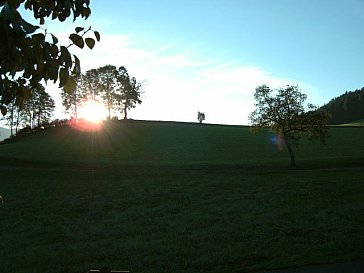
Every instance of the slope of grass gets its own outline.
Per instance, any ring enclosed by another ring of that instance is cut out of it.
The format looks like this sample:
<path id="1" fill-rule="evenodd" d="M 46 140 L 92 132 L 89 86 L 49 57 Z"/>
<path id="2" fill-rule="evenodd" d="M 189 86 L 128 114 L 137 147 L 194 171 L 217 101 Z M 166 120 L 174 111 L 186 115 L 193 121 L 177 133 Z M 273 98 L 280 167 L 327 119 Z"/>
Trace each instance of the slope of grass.
<path id="1" fill-rule="evenodd" d="M 208 164 L 283 165 L 288 164 L 287 153 L 271 141 L 272 135 L 265 131 L 258 134 L 252 134 L 247 127 L 236 126 L 203 125 L 184 123 L 149 122 L 135 122 L 118 122 L 105 125 L 104 130 L 92 133 L 76 131 L 68 126 L 42 131 L 21 140 L 13 144 L 0 146 L 0 156 L 38 162 L 66 165 L 78 164 L 115 165 L 125 164 L 129 165 L 142 164 L 162 165 Z M 329 137 L 325 146 L 315 142 L 303 141 L 296 151 L 298 161 L 304 164 L 305 161 L 334 159 L 340 161 L 346 158 L 361 158 L 364 154 L 364 145 L 359 145 L 364 136 L 364 130 L 353 128 L 331 128 Z"/>
<path id="2" fill-rule="evenodd" d="M 360 126 L 364 126 L 364 119 L 359 119 L 361 120 L 358 120 L 347 123 L 339 125 L 337 126 L 356 126 L 356 127 Z"/>
<path id="3" fill-rule="evenodd" d="M 236 126 L 201 126 L 190 124 L 132 122 L 108 124 L 103 131 L 95 134 L 76 132 L 67 127 L 44 131 L 13 144 L 0 145 L 1 167 L 0 189 L 5 195 L 5 202 L 0 208 L 0 272 L 83 272 L 106 264 L 115 269 L 143 272 L 245 272 L 256 270 L 317 263 L 364 259 L 364 240 L 362 229 L 364 223 L 363 144 L 364 129 L 334 128 L 326 146 L 304 142 L 297 152 L 299 168 L 289 171 L 286 151 L 278 151 L 270 142 L 270 136 L 266 131 L 256 135 L 249 134 L 248 128 Z"/>
<path id="4" fill-rule="evenodd" d="M 199 126 L 195 124 L 154 123 L 136 122 L 124 123 L 120 122 L 106 125 L 103 131 L 92 133 L 78 132 L 69 127 L 58 128 L 54 130 L 44 131 L 10 145 L 2 145 L 1 150 L 1 155 L 29 161 L 59 164 L 110 165 L 160 164 L 167 165 L 194 164 L 221 164 L 257 162 L 268 158 L 272 161 L 285 159 L 285 155 L 281 155 L 273 147 L 269 148 L 266 142 L 267 136 L 263 134 L 254 139 L 247 128 L 230 126 Z M 259 144 L 264 146 L 259 148 Z"/>

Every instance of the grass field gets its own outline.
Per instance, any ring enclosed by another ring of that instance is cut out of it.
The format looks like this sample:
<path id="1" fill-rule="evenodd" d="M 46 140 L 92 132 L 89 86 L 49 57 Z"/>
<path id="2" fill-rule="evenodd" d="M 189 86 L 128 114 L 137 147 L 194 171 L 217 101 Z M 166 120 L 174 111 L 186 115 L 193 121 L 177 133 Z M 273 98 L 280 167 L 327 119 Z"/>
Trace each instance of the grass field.
<path id="1" fill-rule="evenodd" d="M 339 125 L 340 126 L 354 126 L 358 127 L 360 126 L 364 126 L 364 119 L 360 119 L 362 120 L 357 120 L 352 122 Z"/>
<path id="2" fill-rule="evenodd" d="M 135 121 L 126 123 L 120 122 L 106 125 L 103 131 L 96 133 L 82 133 L 67 127 L 45 130 L 12 144 L 0 145 L 0 190 L 5 198 L 0 210 L 0 272 L 83 272 L 106 265 L 114 269 L 136 272 L 243 272 L 319 263 L 326 263 L 364 259 L 364 128 L 330 128 L 330 137 L 325 146 L 304 141 L 297 151 L 298 168 L 288 169 L 289 159 L 285 150 L 280 151 L 271 142 L 269 132 L 252 135 L 247 127 Z"/>

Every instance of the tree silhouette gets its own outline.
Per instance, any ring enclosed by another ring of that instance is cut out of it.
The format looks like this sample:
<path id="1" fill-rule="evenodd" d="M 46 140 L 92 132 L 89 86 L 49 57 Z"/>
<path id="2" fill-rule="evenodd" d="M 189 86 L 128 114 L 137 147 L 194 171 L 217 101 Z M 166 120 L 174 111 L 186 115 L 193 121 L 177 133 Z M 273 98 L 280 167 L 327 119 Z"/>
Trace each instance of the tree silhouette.
<path id="1" fill-rule="evenodd" d="M 27 126 L 31 128 L 31 129 L 44 123 L 48 123 L 52 117 L 55 107 L 55 103 L 49 94 L 45 91 L 44 87 L 40 84 L 36 84 L 35 86 L 31 87 L 28 96 L 25 101 L 23 109 L 20 112 L 20 121 L 23 126 Z"/>
<path id="2" fill-rule="evenodd" d="M 329 116 L 327 112 L 319 109 L 311 104 L 308 105 L 306 111 L 304 104 L 307 96 L 299 91 L 298 86 L 288 86 L 285 88 L 279 88 L 276 95 L 273 94 L 273 90 L 265 85 L 263 85 L 256 88 L 254 95 L 256 110 L 251 113 L 249 117 L 254 131 L 259 131 L 261 128 L 266 127 L 277 133 L 282 133 L 284 142 L 289 154 L 291 166 L 296 166 L 293 146 L 298 144 L 298 140 L 305 135 L 310 139 L 320 139 L 323 143 L 327 135 L 326 123 Z"/>
<path id="3" fill-rule="evenodd" d="M 141 104 L 142 102 L 140 98 L 142 92 L 141 88 L 142 89 L 144 82 L 138 82 L 135 77 L 131 77 L 126 73 L 125 78 L 124 76 L 122 87 L 119 91 L 120 92 L 118 97 L 119 99 L 119 105 L 121 106 L 121 110 L 124 114 L 124 120 L 128 119 L 127 112 L 129 110 L 136 107 L 136 104 Z"/>
<path id="4" fill-rule="evenodd" d="M 36 124 L 39 128 L 42 124 L 49 123 L 53 115 L 53 114 L 55 107 L 55 103 L 54 101 L 48 93 L 46 93 L 44 88 L 45 87 L 41 88 L 37 94 L 35 103 L 36 107 L 35 110 L 35 114 Z"/>
<path id="5" fill-rule="evenodd" d="M 6 116 L 2 119 L 6 121 L 6 126 L 7 124 L 10 128 L 10 136 L 13 136 L 14 134 L 14 127 L 17 131 L 18 124 L 19 126 L 20 111 L 19 106 L 16 105 L 16 101 L 14 98 L 8 105 L 8 112 Z"/>
<path id="6" fill-rule="evenodd" d="M 116 93 L 118 89 L 122 84 L 118 79 L 124 74 L 123 69 L 118 70 L 115 66 L 111 65 L 108 65 L 101 67 L 96 70 L 96 79 L 100 96 L 106 107 L 108 111 L 108 119 L 111 120 L 111 111 L 115 109 L 117 102 L 116 97 Z"/>
<path id="7" fill-rule="evenodd" d="M 67 90 L 64 87 L 61 93 L 62 104 L 65 108 L 65 113 L 70 113 L 73 118 L 77 119 L 78 117 L 78 107 L 82 100 L 85 96 L 86 92 L 85 90 L 86 86 L 84 78 L 86 77 L 82 74 L 77 75 L 73 76 L 75 81 L 75 87 Z"/>
<path id="8" fill-rule="evenodd" d="M 66 109 L 66 111 L 70 111 L 74 113 L 74 117 L 77 118 L 77 107 L 83 99 L 99 100 L 102 101 L 107 108 L 108 112 L 108 118 L 111 119 L 112 113 L 118 110 L 124 115 L 124 119 L 127 119 L 127 111 L 133 108 L 142 102 L 140 98 L 144 82 L 138 82 L 135 77 L 130 77 L 125 67 L 122 66 L 118 68 L 112 65 L 108 65 L 89 70 L 83 75 L 83 74 L 73 78 L 75 79 L 75 84 L 73 88 L 63 88 L 62 97 L 62 102 Z"/>
<path id="9" fill-rule="evenodd" d="M 200 124 L 205 120 L 205 113 L 198 111 L 197 118 Z"/>

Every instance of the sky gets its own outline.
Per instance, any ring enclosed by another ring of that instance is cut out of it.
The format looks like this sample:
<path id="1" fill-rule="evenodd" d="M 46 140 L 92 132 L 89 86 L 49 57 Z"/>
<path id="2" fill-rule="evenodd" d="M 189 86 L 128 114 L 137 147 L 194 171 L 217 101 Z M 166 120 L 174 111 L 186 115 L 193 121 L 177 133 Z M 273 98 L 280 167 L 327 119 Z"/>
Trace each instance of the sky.
<path id="1" fill-rule="evenodd" d="M 108 64 L 126 67 L 130 75 L 141 81 L 146 80 L 141 104 L 127 114 L 130 118 L 149 120 L 167 120 L 197 122 L 197 111 L 203 111 L 206 116 L 206 123 L 231 124 L 241 125 L 249 123 L 248 116 L 254 109 L 253 93 L 257 86 L 265 84 L 273 88 L 284 87 L 291 84 L 298 85 L 303 93 L 308 95 L 308 102 L 321 106 L 333 98 L 347 91 L 358 89 L 364 86 L 364 56 L 363 52 L 364 36 L 364 0 L 186 0 L 182 1 L 166 0 L 117 0 L 111 1 L 91 0 L 91 16 L 88 20 L 79 19 L 73 24 L 71 19 L 65 23 L 47 22 L 48 30 L 68 43 L 67 38 L 76 26 L 91 27 L 101 33 L 101 40 L 92 50 L 73 47 L 69 50 L 81 59 L 82 72 Z M 55 117 L 62 117 L 62 111 L 59 98 L 59 89 L 50 84 L 45 88 L 55 97 L 58 107 Z"/>

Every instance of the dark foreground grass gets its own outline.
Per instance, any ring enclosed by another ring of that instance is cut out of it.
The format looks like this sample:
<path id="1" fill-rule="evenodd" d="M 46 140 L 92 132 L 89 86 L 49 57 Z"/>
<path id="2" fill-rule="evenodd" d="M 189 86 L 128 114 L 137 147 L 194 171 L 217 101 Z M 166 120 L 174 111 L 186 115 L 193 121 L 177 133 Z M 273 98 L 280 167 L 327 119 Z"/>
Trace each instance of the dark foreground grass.
<path id="1" fill-rule="evenodd" d="M 286 168 L 286 155 L 275 150 L 267 144 L 267 135 L 251 136 L 246 128 L 165 124 L 144 125 L 138 123 L 121 133 L 114 128 L 105 135 L 86 135 L 65 130 L 45 132 L 17 143 L 0 146 L 2 160 L 0 189 L 6 197 L 0 209 L 0 272 L 85 272 L 89 269 L 108 265 L 115 269 L 137 272 L 246 272 L 254 270 L 353 260 L 364 258 L 364 222 L 363 145 L 360 140 L 364 130 L 335 129 L 327 146 L 313 146 L 303 142 L 303 149 L 299 151 L 300 167 L 293 170 Z M 33 154 L 21 151 L 27 147 Z"/>

